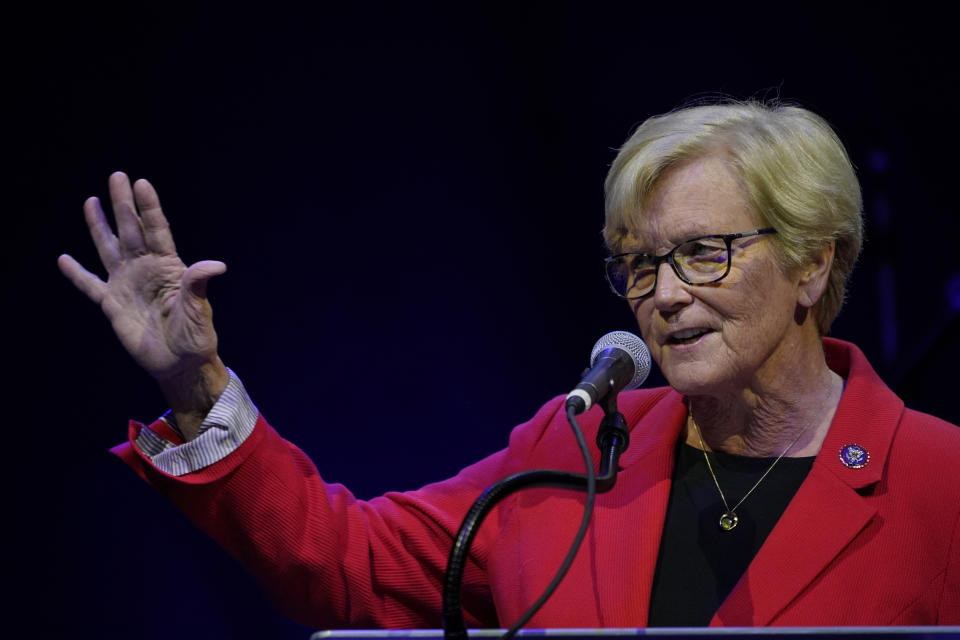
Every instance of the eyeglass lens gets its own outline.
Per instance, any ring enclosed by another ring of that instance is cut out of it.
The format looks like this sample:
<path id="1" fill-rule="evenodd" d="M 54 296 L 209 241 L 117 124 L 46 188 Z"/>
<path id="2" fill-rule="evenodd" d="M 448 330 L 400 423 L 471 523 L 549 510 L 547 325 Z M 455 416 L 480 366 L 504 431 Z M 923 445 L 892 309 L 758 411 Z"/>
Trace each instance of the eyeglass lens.
<path id="1" fill-rule="evenodd" d="M 659 259 L 645 254 L 638 254 L 621 256 L 607 263 L 607 274 L 610 282 L 618 294 L 631 298 L 644 296 L 652 290 L 655 286 L 659 262 L 668 261 L 680 278 L 691 284 L 704 284 L 718 280 L 725 275 L 730 259 L 729 246 L 722 237 L 698 239 L 681 244 L 664 257 Z"/>

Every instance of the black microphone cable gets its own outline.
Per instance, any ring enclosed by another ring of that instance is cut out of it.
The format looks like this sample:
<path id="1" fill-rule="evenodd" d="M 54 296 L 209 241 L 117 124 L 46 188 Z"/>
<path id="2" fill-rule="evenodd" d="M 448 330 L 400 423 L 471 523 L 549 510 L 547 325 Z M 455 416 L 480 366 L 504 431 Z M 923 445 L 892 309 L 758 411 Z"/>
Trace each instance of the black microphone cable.
<path id="1" fill-rule="evenodd" d="M 543 593 L 503 635 L 504 639 L 512 638 L 536 613 L 555 591 L 572 565 L 590 524 L 596 493 L 611 490 L 616 482 L 619 456 L 627 447 L 629 436 L 625 418 L 617 411 L 616 398 L 618 391 L 639 386 L 646 379 L 650 366 L 650 356 L 643 342 L 632 333 L 617 331 L 603 336 L 594 347 L 591 364 L 584 380 L 567 398 L 565 405 L 566 416 L 574 435 L 586 469 L 585 474 L 557 470 L 543 469 L 515 473 L 488 487 L 473 504 L 460 527 L 449 556 L 442 593 L 444 640 L 466 640 L 468 636 L 461 606 L 460 593 L 468 551 L 483 519 L 496 503 L 518 490 L 536 486 L 549 486 L 586 491 L 587 495 L 579 529 L 564 560 Z M 598 430 L 597 443 L 601 453 L 599 477 L 594 468 L 584 436 L 575 416 L 594 403 L 602 404 L 605 415 Z"/>
<path id="2" fill-rule="evenodd" d="M 586 467 L 586 499 L 584 505 L 584 511 L 578 531 L 564 560 L 558 569 L 554 577 L 541 595 L 501 638 L 505 640 L 513 637 L 536 613 L 551 596 L 565 576 L 577 554 L 588 529 L 592 516 L 597 489 L 597 477 L 583 433 L 576 420 L 576 409 L 572 407 L 566 407 L 566 415 L 574 434 Z M 612 473 L 616 473 L 615 466 Z"/>
<path id="3" fill-rule="evenodd" d="M 595 472 L 583 434 L 575 418 L 577 407 L 567 407 L 567 416 L 585 462 L 587 473 L 581 474 L 566 471 L 543 469 L 520 472 L 504 478 L 487 488 L 477 499 L 464 519 L 450 553 L 443 588 L 443 618 L 444 636 L 446 640 L 466 640 L 468 636 L 461 608 L 460 593 L 467 552 L 485 516 L 498 501 L 519 490 L 536 486 L 544 486 L 587 491 L 584 514 L 577 534 L 569 552 L 553 579 L 539 598 L 502 637 L 512 638 L 522 626 L 532 618 L 556 589 L 567 572 L 584 538 L 590 522 L 596 493 L 603 493 L 613 488 L 616 481 L 619 457 L 628 446 L 629 434 L 625 417 L 616 410 L 616 395 L 609 395 L 603 403 L 605 415 L 597 435 L 597 443 L 601 453 L 599 474 Z"/>

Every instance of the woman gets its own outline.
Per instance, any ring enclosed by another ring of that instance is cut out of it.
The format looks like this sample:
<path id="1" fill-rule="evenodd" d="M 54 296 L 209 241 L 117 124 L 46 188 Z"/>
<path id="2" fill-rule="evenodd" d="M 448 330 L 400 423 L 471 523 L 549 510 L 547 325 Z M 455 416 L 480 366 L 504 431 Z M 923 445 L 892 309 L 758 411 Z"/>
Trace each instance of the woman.
<path id="1" fill-rule="evenodd" d="M 823 120 L 802 109 L 749 103 L 694 107 L 645 121 L 619 153 L 607 181 L 607 273 L 614 291 L 628 300 L 651 352 L 672 387 L 622 393 L 618 401 L 632 432 L 615 490 L 598 497 L 591 531 L 564 582 L 529 627 L 957 624 L 960 620 L 960 446 L 960 431 L 941 420 L 905 409 L 853 345 L 823 338 L 842 303 L 844 286 L 860 246 L 860 190 L 843 147 Z M 412 492 L 358 502 L 341 486 L 324 484 L 306 456 L 271 429 L 219 358 L 203 284 L 224 269 L 222 263 L 198 263 L 188 269 L 179 261 L 153 188 L 117 173 L 110 184 L 119 237 L 114 237 L 95 198 L 85 204 L 88 225 L 110 277 L 105 284 L 66 255 L 59 262 L 65 274 L 102 307 L 130 352 L 160 382 L 173 412 L 150 426 L 131 425 L 130 441 L 115 451 L 257 575 L 284 612 L 317 627 L 434 627 L 439 625 L 440 585 L 452 538 L 473 499 L 490 483 L 513 472 L 536 467 L 580 469 L 559 398 L 545 405 L 531 421 L 513 431 L 508 448 L 464 470 L 455 478 Z M 465 574 L 463 602 L 468 625 L 509 626 L 543 590 L 563 556 L 578 524 L 583 496 L 539 488 L 519 494 L 498 505 L 479 532 Z M 594 410 L 582 419 L 588 440 L 600 421 Z M 937 466 L 929 464 L 928 451 L 937 450 Z"/>

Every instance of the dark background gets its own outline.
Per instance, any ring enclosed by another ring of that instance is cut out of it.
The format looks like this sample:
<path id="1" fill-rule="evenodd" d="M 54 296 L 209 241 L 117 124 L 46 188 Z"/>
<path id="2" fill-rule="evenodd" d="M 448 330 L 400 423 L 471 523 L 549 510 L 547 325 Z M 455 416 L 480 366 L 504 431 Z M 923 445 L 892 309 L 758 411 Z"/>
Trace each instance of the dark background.
<path id="1" fill-rule="evenodd" d="M 782 98 L 812 108 L 832 122 L 847 145 L 865 189 L 866 244 L 834 335 L 858 343 L 887 381 L 912 406 L 960 423 L 960 410 L 948 400 L 955 384 L 960 277 L 956 254 L 956 56 L 945 16 L 766 5 L 761 13 L 734 15 L 724 6 L 518 3 L 512 6 L 359 4 L 348 8 L 291 8 L 275 3 L 239 8 L 176 10 L 164 3 L 40 10 L 7 24 L 8 151 L 4 321 L 14 354 L 6 388 L 8 581 L 17 592 L 12 619 L 41 636 L 70 631 L 81 637 L 208 638 L 306 638 L 310 630 L 281 619 L 238 565 L 106 451 L 124 437 L 127 417 L 150 421 L 166 409 L 153 383 L 123 352 L 97 309 L 58 274 L 55 257 L 68 251 L 91 269 L 98 266 L 80 211 L 87 195 L 106 196 L 106 178 L 114 169 L 150 179 L 158 189 L 184 260 L 222 259 L 230 270 L 210 285 L 223 358 L 241 377 L 260 409 L 281 432 L 308 452 L 327 479 L 348 484 L 361 498 L 441 479 L 503 445 L 510 428 L 576 382 L 596 338 L 609 330 L 634 328 L 628 309 L 607 291 L 601 272 L 602 180 L 617 148 L 641 120 L 707 94 Z"/>

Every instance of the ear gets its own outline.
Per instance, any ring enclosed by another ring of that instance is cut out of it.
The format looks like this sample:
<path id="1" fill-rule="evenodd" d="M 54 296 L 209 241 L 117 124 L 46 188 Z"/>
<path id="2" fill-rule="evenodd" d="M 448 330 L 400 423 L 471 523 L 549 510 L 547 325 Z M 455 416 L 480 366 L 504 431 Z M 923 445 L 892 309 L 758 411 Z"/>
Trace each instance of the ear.
<path id="1" fill-rule="evenodd" d="M 805 263 L 799 268 L 798 293 L 798 304 L 806 308 L 812 308 L 823 294 L 826 289 L 835 252 L 835 242 L 831 241 L 816 253 Z"/>

